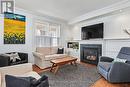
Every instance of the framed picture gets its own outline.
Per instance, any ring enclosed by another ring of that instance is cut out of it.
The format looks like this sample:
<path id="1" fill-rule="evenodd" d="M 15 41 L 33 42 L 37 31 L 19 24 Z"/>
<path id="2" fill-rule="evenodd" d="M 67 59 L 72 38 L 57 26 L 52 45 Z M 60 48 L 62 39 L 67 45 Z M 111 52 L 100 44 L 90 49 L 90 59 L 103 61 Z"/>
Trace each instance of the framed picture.
<path id="1" fill-rule="evenodd" d="M 26 21 L 26 17 L 22 15 L 12 13 L 6 12 L 4 14 L 4 44 L 25 44 L 25 35 Z"/>
<path id="2" fill-rule="evenodd" d="M 79 43 L 77 42 L 68 42 L 67 44 L 67 48 L 79 49 Z"/>

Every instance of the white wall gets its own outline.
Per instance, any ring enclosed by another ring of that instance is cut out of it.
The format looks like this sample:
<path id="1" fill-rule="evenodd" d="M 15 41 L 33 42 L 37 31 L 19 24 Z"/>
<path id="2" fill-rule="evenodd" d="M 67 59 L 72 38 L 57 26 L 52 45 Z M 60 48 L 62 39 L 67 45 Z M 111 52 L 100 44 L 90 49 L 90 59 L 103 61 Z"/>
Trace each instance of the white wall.
<path id="1" fill-rule="evenodd" d="M 71 39 L 71 36 L 73 32 L 71 32 L 70 27 L 71 26 L 65 25 L 61 27 L 62 31 L 61 29 L 61 39 L 60 37 L 61 41 L 61 45 L 65 47 L 66 47 L 66 43 Z"/>
<path id="2" fill-rule="evenodd" d="M 99 43 L 103 45 L 103 55 L 105 56 L 116 57 L 121 47 L 128 46 L 130 47 L 130 35 L 127 34 L 122 30 L 126 28 L 126 29 L 130 29 L 130 11 L 125 11 L 120 13 L 107 16 L 102 16 L 98 18 L 92 18 L 94 19 L 84 21 L 76 24 L 71 27 L 71 32 L 73 32 L 71 36 L 74 39 L 72 40 L 77 40 L 79 42 L 83 44 L 99 44 Z M 103 22 L 104 24 L 104 39 L 100 40 L 96 39 L 98 40 L 86 40 L 82 41 L 81 38 L 81 27 L 95 24 L 101 23 Z"/>
<path id="3" fill-rule="evenodd" d="M 4 26 L 4 21 L 3 17 L 4 19 L 3 15 L 0 15 L 0 53 L 15 52 L 15 51 L 18 52 L 25 52 L 29 54 L 29 62 L 34 63 L 34 58 L 32 54 L 33 51 L 35 51 L 35 47 L 34 44 L 35 46 L 34 37 L 35 39 L 34 33 L 35 29 L 34 31 L 34 22 L 36 19 L 41 20 L 48 21 L 53 23 L 57 23 L 61 25 L 61 33 L 68 29 L 68 27 L 67 23 L 63 22 L 64 21 L 60 21 L 57 19 L 58 20 L 44 16 L 40 16 L 38 15 L 32 14 L 29 12 L 25 10 L 17 8 L 15 13 L 23 15 L 27 16 L 26 17 L 26 40 L 25 44 L 20 44 L 16 45 L 18 44 L 10 45 L 9 44 L 7 45 L 3 44 L 3 40 Z M 62 45 L 63 45 L 63 42 L 64 40 L 59 43 Z M 61 38 L 65 39 L 64 38 L 64 36 L 63 38 L 61 34 Z"/>
<path id="4" fill-rule="evenodd" d="M 18 44 L 13 45 L 5 44 L 3 42 L 4 26 L 4 21 L 3 17 L 0 16 L 0 23 L 2 23 L 0 26 L 0 31 L 1 29 L 0 34 L 0 53 L 15 52 L 15 51 L 18 52 L 24 52 L 29 54 L 29 62 L 33 62 L 32 49 L 33 45 L 32 47 L 32 42 L 33 28 L 33 22 L 32 24 L 33 20 L 33 16 L 30 14 L 19 11 L 16 11 L 16 13 L 23 15 L 27 16 L 26 17 L 26 40 L 25 44 L 20 44 L 16 45 Z"/>
<path id="5" fill-rule="evenodd" d="M 130 39 L 126 40 L 107 40 L 103 42 L 105 42 L 104 46 L 105 44 L 104 48 L 103 52 L 104 50 L 104 54 L 105 56 L 109 56 L 115 58 L 116 58 L 116 57 L 118 53 L 122 46 L 123 47 L 130 47 Z"/>
<path id="6" fill-rule="evenodd" d="M 95 24 L 100 23 L 102 23 L 103 21 L 104 25 L 104 38 L 107 39 L 114 39 L 125 38 L 129 38 L 130 36 L 126 34 L 123 30 L 123 29 L 127 28 L 125 29 L 130 29 L 130 23 L 129 25 L 130 21 L 130 11 L 125 11 L 127 12 L 123 12 L 119 14 L 107 16 L 108 17 L 102 17 L 102 16 L 98 18 L 82 22 L 75 24 L 72 28 L 73 34 L 72 36 L 74 40 L 81 40 L 81 27 Z"/>

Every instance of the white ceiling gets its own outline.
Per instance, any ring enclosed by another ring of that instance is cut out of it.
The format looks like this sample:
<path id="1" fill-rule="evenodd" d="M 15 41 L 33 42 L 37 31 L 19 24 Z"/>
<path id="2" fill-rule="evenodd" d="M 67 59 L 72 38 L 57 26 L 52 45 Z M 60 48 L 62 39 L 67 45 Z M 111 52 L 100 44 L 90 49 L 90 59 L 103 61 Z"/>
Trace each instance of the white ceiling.
<path id="1" fill-rule="evenodd" d="M 77 17 L 85 14 L 92 11 L 103 8 L 112 4 L 114 4 L 118 2 L 122 1 L 124 0 L 15 0 L 16 2 L 16 7 L 22 8 L 28 10 L 35 12 L 42 13 L 42 14 L 55 17 L 69 21 L 70 20 Z"/>

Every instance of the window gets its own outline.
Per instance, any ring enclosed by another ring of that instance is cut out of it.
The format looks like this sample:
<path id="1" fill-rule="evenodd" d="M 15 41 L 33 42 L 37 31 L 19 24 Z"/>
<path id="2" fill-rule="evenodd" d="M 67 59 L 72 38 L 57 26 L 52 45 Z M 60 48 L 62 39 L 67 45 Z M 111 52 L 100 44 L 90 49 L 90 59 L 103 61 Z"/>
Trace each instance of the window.
<path id="1" fill-rule="evenodd" d="M 36 46 L 39 47 L 45 47 L 58 46 L 59 45 L 60 31 L 60 25 L 58 24 L 54 24 L 46 22 L 44 22 L 40 21 L 39 23 L 39 21 L 35 23 L 35 29 L 36 27 L 35 32 L 36 38 L 35 42 L 36 40 Z"/>
<path id="2" fill-rule="evenodd" d="M 52 46 L 57 46 L 58 44 L 58 39 L 56 38 L 52 38 Z"/>
<path id="3" fill-rule="evenodd" d="M 60 30 L 60 26 L 58 25 L 56 25 L 50 24 L 50 31 L 52 38 L 51 42 L 52 40 L 51 45 L 52 46 L 58 46 L 59 44 L 59 39 L 60 35 L 59 34 Z"/>

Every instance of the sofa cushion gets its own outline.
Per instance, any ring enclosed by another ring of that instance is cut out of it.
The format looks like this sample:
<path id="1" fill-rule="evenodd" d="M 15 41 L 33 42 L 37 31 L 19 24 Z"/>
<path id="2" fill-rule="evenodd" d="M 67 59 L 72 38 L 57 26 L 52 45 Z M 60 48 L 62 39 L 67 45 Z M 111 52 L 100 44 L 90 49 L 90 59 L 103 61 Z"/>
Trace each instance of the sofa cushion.
<path id="1" fill-rule="evenodd" d="M 59 58 L 62 58 L 68 56 L 65 54 L 54 54 L 52 55 L 47 55 L 45 56 L 45 60 L 48 61 Z"/>
<path id="2" fill-rule="evenodd" d="M 104 69 L 104 70 L 108 72 L 109 71 L 112 64 L 113 63 L 105 62 L 101 62 L 97 65 L 100 65 L 98 66 Z"/>
<path id="3" fill-rule="evenodd" d="M 51 53 L 51 48 L 49 47 L 37 47 L 36 50 L 36 52 L 40 53 L 44 55 L 50 55 Z"/>
<path id="4" fill-rule="evenodd" d="M 57 54 L 58 47 L 51 47 L 50 46 L 51 50 L 50 54 L 52 55 L 53 54 Z"/>

